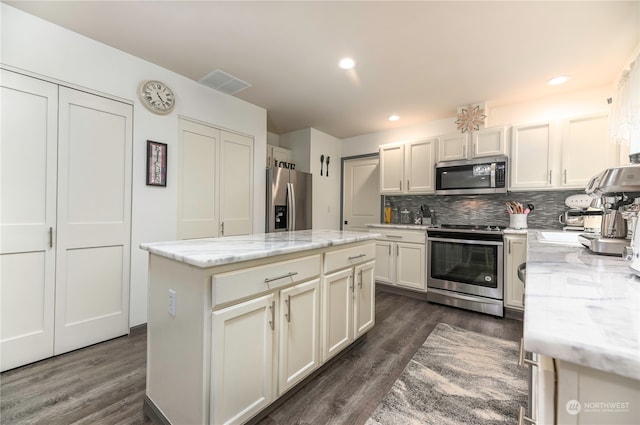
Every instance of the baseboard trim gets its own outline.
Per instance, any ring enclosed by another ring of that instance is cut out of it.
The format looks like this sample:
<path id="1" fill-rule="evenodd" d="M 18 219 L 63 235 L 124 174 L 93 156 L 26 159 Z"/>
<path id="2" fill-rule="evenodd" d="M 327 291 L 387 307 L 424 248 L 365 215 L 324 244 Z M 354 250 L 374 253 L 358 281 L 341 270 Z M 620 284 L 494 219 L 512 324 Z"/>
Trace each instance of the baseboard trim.
<path id="1" fill-rule="evenodd" d="M 159 425 L 172 425 L 166 417 L 162 413 L 153 402 L 149 399 L 147 395 L 145 395 L 143 403 L 143 412 L 154 424 Z"/>
<path id="2" fill-rule="evenodd" d="M 510 307 L 505 307 L 504 310 L 504 317 L 518 320 L 523 321 L 524 315 L 524 311 L 508 308 Z"/>
<path id="3" fill-rule="evenodd" d="M 392 293 L 409 297 L 422 300 L 427 301 L 427 292 L 420 292 L 416 290 L 407 289 L 389 285 L 380 282 L 376 282 L 376 289 L 386 292 Z"/>

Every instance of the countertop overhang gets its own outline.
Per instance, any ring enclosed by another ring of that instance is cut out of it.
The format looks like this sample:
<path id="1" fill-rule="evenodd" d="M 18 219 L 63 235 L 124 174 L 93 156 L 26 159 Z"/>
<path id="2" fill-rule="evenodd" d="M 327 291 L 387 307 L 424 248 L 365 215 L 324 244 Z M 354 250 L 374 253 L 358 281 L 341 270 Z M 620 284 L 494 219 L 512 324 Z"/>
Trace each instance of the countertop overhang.
<path id="1" fill-rule="evenodd" d="M 545 243 L 538 239 L 538 230 L 528 230 L 524 325 L 524 346 L 526 350 L 633 379 L 640 380 L 640 279 L 633 274 L 626 261 L 621 258 L 597 255 L 582 247 Z"/>
<path id="2" fill-rule="evenodd" d="M 250 235 L 195 239 L 141 244 L 140 248 L 154 254 L 198 267 L 205 268 L 280 255 L 376 239 L 381 235 L 374 233 L 345 231 L 335 230 L 305 230 L 301 231 L 254 234 Z"/>

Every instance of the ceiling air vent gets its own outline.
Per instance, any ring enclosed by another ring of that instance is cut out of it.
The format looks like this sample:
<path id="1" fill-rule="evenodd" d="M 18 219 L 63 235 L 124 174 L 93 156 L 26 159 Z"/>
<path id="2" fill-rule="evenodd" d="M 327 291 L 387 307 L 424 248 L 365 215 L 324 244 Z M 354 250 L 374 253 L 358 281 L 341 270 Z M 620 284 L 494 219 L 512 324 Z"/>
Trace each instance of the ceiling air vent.
<path id="1" fill-rule="evenodd" d="M 252 85 L 235 77 L 219 69 L 216 69 L 197 81 L 202 84 L 228 94 L 233 95 L 251 86 Z"/>

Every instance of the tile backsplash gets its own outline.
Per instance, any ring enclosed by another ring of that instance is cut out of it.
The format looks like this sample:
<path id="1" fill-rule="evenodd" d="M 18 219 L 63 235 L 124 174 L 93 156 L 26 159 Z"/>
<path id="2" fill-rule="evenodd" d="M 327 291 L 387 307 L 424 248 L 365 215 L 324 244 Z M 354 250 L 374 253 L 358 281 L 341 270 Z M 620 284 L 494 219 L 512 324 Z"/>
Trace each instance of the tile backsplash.
<path id="1" fill-rule="evenodd" d="M 383 198 L 401 211 L 407 209 L 412 212 L 419 212 L 422 204 L 435 211 L 437 224 L 480 224 L 509 226 L 509 217 L 505 205 L 506 200 L 516 201 L 522 204 L 533 204 L 536 208 L 527 216 L 528 228 L 562 229 L 563 225 L 558 222 L 558 216 L 569 209 L 564 204 L 565 197 L 575 194 L 584 194 L 584 190 L 574 190 L 572 191 L 516 192 L 504 194 L 474 195 L 429 195 L 387 196 Z"/>

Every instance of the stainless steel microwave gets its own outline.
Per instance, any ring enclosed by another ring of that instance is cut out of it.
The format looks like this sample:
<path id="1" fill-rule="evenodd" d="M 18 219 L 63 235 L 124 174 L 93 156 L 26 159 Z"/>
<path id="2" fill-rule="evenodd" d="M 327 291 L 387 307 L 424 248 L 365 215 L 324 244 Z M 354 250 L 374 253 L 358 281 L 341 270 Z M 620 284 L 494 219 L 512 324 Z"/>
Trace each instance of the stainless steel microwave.
<path id="1" fill-rule="evenodd" d="M 448 161 L 437 163 L 435 167 L 435 181 L 436 183 L 435 194 L 447 195 L 505 193 L 507 192 L 508 160 L 508 156 L 497 156 L 493 157 L 478 158 L 470 160 Z"/>

